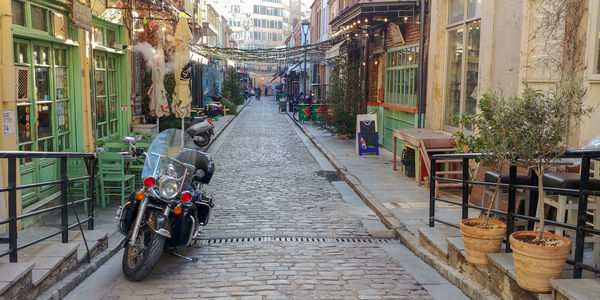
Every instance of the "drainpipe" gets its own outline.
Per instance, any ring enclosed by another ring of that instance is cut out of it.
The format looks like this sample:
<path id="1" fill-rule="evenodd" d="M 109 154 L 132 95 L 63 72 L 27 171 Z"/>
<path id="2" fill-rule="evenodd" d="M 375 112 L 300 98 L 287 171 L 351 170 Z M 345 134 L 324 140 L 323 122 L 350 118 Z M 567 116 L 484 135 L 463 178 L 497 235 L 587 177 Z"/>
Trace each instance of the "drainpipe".
<path id="1" fill-rule="evenodd" d="M 418 92 L 419 96 L 418 109 L 418 121 L 417 128 L 423 128 L 423 121 L 422 119 L 425 113 L 425 109 L 426 105 L 425 103 L 426 89 L 426 63 L 424 58 L 425 56 L 425 51 L 424 47 L 425 43 L 425 14 L 427 2 L 426 0 L 420 0 L 420 22 L 419 57 L 419 77 Z"/>

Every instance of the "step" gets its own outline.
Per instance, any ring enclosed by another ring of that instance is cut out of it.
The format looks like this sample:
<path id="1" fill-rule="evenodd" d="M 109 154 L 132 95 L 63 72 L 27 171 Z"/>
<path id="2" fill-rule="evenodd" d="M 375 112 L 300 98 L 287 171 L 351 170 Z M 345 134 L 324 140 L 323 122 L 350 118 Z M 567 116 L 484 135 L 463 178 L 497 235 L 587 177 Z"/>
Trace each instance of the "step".
<path id="1" fill-rule="evenodd" d="M 478 266 L 467 262 L 465 255 L 464 246 L 462 237 L 450 237 L 446 239 L 448 246 L 448 264 L 471 280 L 479 284 L 489 290 L 490 280 L 489 271 L 487 266 Z"/>
<path id="2" fill-rule="evenodd" d="M 85 232 L 85 236 L 88 246 L 90 254 L 90 258 L 92 258 L 99 253 L 108 247 L 108 237 L 107 233 L 99 230 Z M 73 241 L 81 243 L 77 250 L 77 260 L 79 264 L 87 262 L 87 250 L 84 243 L 80 233 Z"/>
<path id="3" fill-rule="evenodd" d="M 427 227 L 418 229 L 419 235 L 419 243 L 428 250 L 428 251 L 436 256 L 446 263 L 448 262 L 448 244 L 445 238 L 451 237 L 455 237 L 460 236 L 459 230 L 451 227 L 444 227 L 443 229 L 440 227 Z"/>
<path id="4" fill-rule="evenodd" d="M 72 243 L 54 243 L 49 247 L 38 255 L 34 261 L 35 265 L 32 272 L 32 279 L 33 285 L 41 291 L 45 290 L 48 287 L 55 282 L 61 279 L 70 271 L 78 266 L 77 257 L 77 250 L 80 246 L 80 244 L 76 242 Z"/>
<path id="5" fill-rule="evenodd" d="M 22 293 L 31 289 L 32 287 L 32 271 L 34 266 L 34 262 L 22 262 L 18 263 L 0 263 L 0 299 L 16 299 Z"/>
<path id="6" fill-rule="evenodd" d="M 550 281 L 550 284 L 554 290 L 553 293 L 554 299 L 558 299 L 579 300 L 594 300 L 599 298 L 600 290 L 600 279 L 556 279 Z"/>
<path id="7" fill-rule="evenodd" d="M 516 276 L 514 266 L 514 261 L 511 253 L 493 253 L 487 255 L 489 263 L 488 267 L 490 271 L 491 281 L 491 291 L 502 299 L 512 300 L 523 299 L 523 300 L 532 299 L 538 299 L 537 294 L 529 292 L 519 287 L 516 281 Z"/>

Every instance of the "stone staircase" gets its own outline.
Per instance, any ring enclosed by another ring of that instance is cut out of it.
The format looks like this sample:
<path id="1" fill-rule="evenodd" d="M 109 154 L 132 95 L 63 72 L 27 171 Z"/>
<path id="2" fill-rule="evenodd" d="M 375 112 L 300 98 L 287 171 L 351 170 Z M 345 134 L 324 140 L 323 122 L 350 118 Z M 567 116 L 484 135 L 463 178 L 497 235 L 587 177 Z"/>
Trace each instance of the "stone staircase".
<path id="1" fill-rule="evenodd" d="M 419 244 L 448 265 L 471 280 L 477 283 L 501 299 L 512 300 L 527 300 L 531 299 L 550 300 L 576 300 L 599 299 L 600 289 L 600 277 L 595 277 L 594 273 L 584 270 L 583 279 L 571 279 L 573 266 L 566 264 L 560 279 L 550 281 L 553 288 L 552 294 L 538 294 L 527 291 L 519 287 L 516 280 L 513 258 L 511 253 L 504 253 L 504 245 L 500 253 L 487 254 L 489 262 L 488 266 L 478 266 L 471 264 L 466 261 L 463 242 L 458 228 L 445 227 L 423 228 L 419 229 Z"/>
<path id="2" fill-rule="evenodd" d="M 8 256 L 0 258 L 0 299 L 34 299 L 64 277 L 87 262 L 87 251 L 80 232 L 71 231 L 69 243 L 62 243 L 55 238 L 31 246 L 18 251 L 18 263 L 8 263 Z M 108 247 L 107 233 L 102 231 L 84 231 L 91 258 Z M 29 236 L 21 234 L 18 239 L 27 240 Z M 1 244 L 0 249 L 4 251 L 8 248 L 6 244 Z M 36 235 L 41 234 L 37 231 Z M 23 244 L 20 240 L 19 245 Z"/>

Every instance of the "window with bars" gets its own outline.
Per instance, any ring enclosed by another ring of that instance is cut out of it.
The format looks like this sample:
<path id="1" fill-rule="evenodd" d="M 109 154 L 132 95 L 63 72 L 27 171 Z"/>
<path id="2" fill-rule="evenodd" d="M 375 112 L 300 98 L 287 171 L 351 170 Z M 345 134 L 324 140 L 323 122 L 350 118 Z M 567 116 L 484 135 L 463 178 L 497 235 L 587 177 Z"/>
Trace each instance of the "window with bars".
<path id="1" fill-rule="evenodd" d="M 391 104 L 408 107 L 416 107 L 417 101 L 417 90 L 419 50 L 418 43 L 389 50 L 386 55 L 385 95 L 385 102 Z"/>

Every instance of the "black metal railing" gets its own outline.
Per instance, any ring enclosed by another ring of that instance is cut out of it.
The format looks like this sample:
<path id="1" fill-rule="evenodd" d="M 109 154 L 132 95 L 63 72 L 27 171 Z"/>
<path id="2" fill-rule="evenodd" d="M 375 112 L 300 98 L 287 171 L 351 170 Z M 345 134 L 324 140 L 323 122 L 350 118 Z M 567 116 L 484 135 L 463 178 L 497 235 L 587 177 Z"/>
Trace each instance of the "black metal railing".
<path id="1" fill-rule="evenodd" d="M 433 155 L 430 163 L 430 194 L 429 227 L 434 227 L 436 222 L 455 227 L 459 227 L 456 223 L 435 217 L 435 207 L 436 201 L 462 206 L 462 219 L 469 218 L 469 208 L 487 212 L 487 207 L 480 206 L 469 203 L 469 185 L 495 186 L 496 182 L 485 182 L 469 180 L 469 161 L 483 156 L 475 152 L 474 154 L 441 154 Z M 576 230 L 574 255 L 574 259 L 566 261 L 574 266 L 573 278 L 581 278 L 583 269 L 600 274 L 600 269 L 594 266 L 583 263 L 584 241 L 586 234 L 600 235 L 600 229 L 586 227 L 586 217 L 588 201 L 588 196 L 592 195 L 596 196 L 600 195 L 600 191 L 588 189 L 589 183 L 591 159 L 600 160 L 600 150 L 582 150 L 568 150 L 561 158 L 576 158 L 581 160 L 580 179 L 579 189 L 572 189 L 549 187 L 544 187 L 542 190 L 558 194 L 578 196 L 577 224 L 571 224 L 550 220 L 544 220 L 547 225 Z M 533 230 L 535 222 L 539 222 L 539 218 L 535 218 L 538 198 L 537 176 L 531 172 L 529 185 L 517 185 L 517 166 L 510 166 L 508 184 L 502 183 L 499 188 L 508 190 L 508 205 L 506 211 L 494 209 L 490 210 L 495 214 L 506 216 L 507 222 L 507 232 L 504 240 L 506 252 L 511 252 L 509 238 L 515 229 L 515 220 L 526 220 L 528 230 Z M 436 175 L 436 166 L 440 161 L 462 159 L 462 179 L 448 178 Z M 441 198 L 436 193 L 436 180 L 450 182 L 462 183 L 462 201 Z M 517 189 L 529 190 L 528 216 L 516 213 L 516 193 Z M 596 218 L 600 212 L 596 212 Z"/>
<path id="2" fill-rule="evenodd" d="M 9 249 L 0 253 L 0 257 L 9 255 L 9 262 L 17 262 L 17 254 L 19 250 L 33 245 L 62 233 L 62 243 L 68 243 L 68 230 L 78 226 L 81 228 L 81 224 L 87 222 L 88 230 L 93 230 L 94 224 L 94 184 L 94 174 L 96 158 L 93 153 L 51 152 L 19 151 L 9 151 L 7 152 L 0 152 L 0 158 L 8 159 L 8 186 L 0 188 L 0 192 L 8 192 L 8 218 L 0 220 L 0 225 L 8 224 L 8 231 L 9 235 L 8 240 Z M 29 184 L 17 185 L 17 165 L 18 159 L 35 159 L 38 158 L 53 158 L 59 160 L 61 178 L 57 180 Z M 17 222 L 22 219 L 53 211 L 56 210 L 61 210 L 61 229 L 57 231 L 21 245 L 17 245 Z M 52 185 L 60 185 L 60 204 L 21 215 L 17 215 L 17 190 Z M 89 175 L 72 178 L 68 178 L 67 163 L 69 158 L 77 159 L 84 159 L 89 167 Z M 69 207 L 80 203 L 88 203 L 88 214 L 87 218 L 80 220 L 73 224 L 68 224 L 68 211 Z M 88 187 L 88 197 L 69 201 L 68 197 L 69 193 L 69 184 L 87 180 Z"/>

